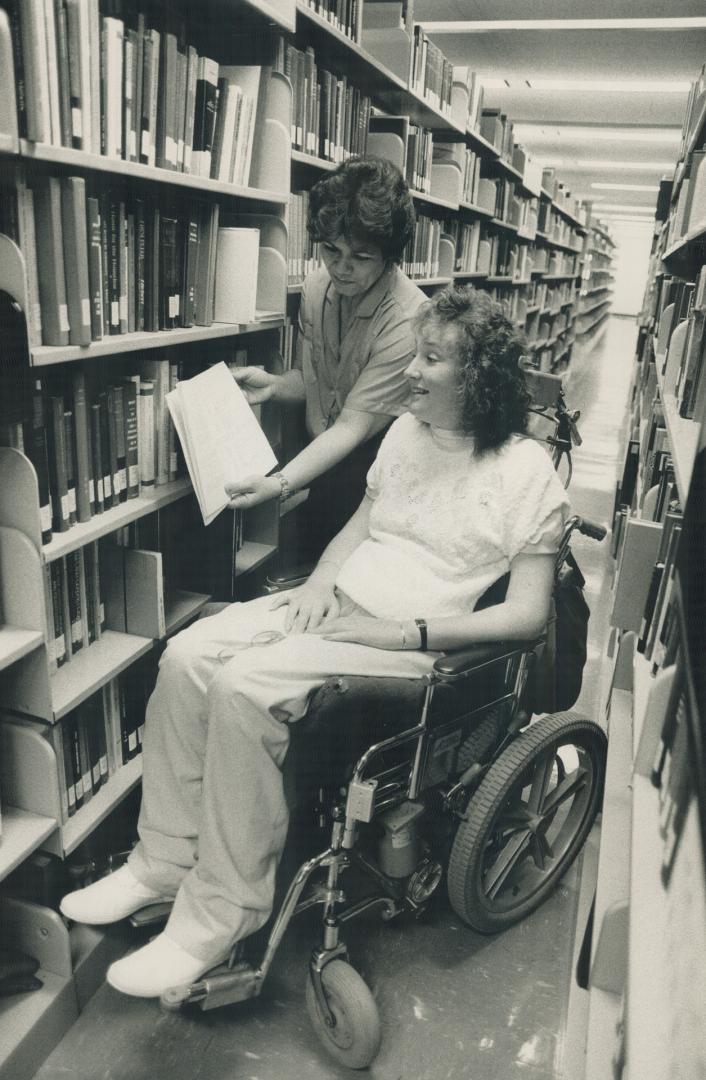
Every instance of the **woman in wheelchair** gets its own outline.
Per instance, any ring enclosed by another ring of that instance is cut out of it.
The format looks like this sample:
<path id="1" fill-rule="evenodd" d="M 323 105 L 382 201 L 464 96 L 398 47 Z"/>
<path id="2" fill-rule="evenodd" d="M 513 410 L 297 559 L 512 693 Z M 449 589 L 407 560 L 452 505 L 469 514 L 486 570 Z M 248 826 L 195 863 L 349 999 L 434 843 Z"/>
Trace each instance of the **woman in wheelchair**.
<path id="1" fill-rule="evenodd" d="M 165 930 L 145 946 L 110 966 L 108 982 L 126 994 L 151 997 L 177 984 L 191 983 L 225 958 L 233 945 L 265 924 L 272 908 L 275 873 L 289 824 L 281 773 L 292 725 L 304 716 L 311 695 L 330 675 L 423 677 L 445 651 L 473 643 L 534 638 L 546 627 L 556 555 L 569 510 L 566 496 L 545 450 L 524 435 L 529 401 L 519 364 L 521 344 L 498 303 L 471 288 L 445 288 L 420 308 L 415 321 L 417 352 L 408 367 L 409 410 L 393 423 L 369 472 L 367 494 L 348 523 L 329 545 L 306 583 L 290 592 L 235 604 L 179 633 L 167 646 L 147 712 L 139 841 L 124 867 L 62 900 L 61 911 L 73 921 L 100 924 L 122 919 L 151 902 L 175 898 Z M 486 610 L 473 610 L 482 593 L 510 570 L 506 600 Z"/>

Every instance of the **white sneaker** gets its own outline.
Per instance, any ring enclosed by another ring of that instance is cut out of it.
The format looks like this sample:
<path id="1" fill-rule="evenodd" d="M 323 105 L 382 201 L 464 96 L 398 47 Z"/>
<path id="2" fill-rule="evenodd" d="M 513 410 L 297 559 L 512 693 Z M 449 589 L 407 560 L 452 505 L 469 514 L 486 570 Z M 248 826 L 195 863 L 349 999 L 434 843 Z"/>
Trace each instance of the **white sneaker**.
<path id="1" fill-rule="evenodd" d="M 162 932 L 145 946 L 115 962 L 109 967 L 106 978 L 111 986 L 125 994 L 145 998 L 159 997 L 172 987 L 191 984 L 223 960 L 225 956 L 215 960 L 207 961 L 194 957 Z"/>
<path id="2" fill-rule="evenodd" d="M 125 918 L 141 908 L 151 903 L 166 902 L 173 900 L 174 896 L 167 896 L 152 888 L 141 883 L 133 874 L 127 864 L 114 872 L 84 888 L 67 894 L 60 902 L 60 909 L 63 915 L 73 921 L 94 925 L 101 925 L 115 922 Z"/>

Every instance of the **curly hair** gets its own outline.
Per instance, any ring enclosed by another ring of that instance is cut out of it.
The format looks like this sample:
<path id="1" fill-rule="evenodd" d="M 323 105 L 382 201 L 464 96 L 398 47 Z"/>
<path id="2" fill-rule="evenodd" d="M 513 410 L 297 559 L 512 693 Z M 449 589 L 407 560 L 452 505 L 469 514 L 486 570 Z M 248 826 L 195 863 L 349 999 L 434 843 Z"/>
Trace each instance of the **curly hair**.
<path id="1" fill-rule="evenodd" d="M 512 433 L 524 433 L 527 428 L 530 398 L 519 362 L 522 352 L 522 339 L 500 305 L 487 294 L 470 286 L 462 287 L 448 286 L 435 294 L 417 310 L 413 326 L 418 333 L 431 323 L 455 329 L 458 353 L 462 366 L 458 391 L 462 398 L 462 425 L 465 432 L 474 436 L 476 453 L 500 447 Z"/>
<path id="2" fill-rule="evenodd" d="M 340 237 L 360 243 L 372 243 L 379 247 L 386 261 L 399 262 L 406 245 L 414 233 L 415 213 L 408 186 L 401 173 L 391 162 L 373 156 L 349 159 L 313 187 L 309 195 L 308 228 L 314 241 L 330 241 Z"/>

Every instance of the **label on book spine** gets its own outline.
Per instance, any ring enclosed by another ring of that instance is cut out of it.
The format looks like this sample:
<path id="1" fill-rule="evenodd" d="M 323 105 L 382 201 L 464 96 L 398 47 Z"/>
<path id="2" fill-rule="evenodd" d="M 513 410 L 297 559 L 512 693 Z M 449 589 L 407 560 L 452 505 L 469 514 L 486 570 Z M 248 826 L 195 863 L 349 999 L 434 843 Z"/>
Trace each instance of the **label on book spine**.
<path id="1" fill-rule="evenodd" d="M 68 333 L 70 329 L 70 325 L 68 315 L 68 306 L 65 304 L 60 304 L 58 309 L 60 330 Z"/>
<path id="2" fill-rule="evenodd" d="M 47 503 L 40 507 L 40 526 L 43 533 L 51 530 L 52 524 L 52 511 L 50 503 Z"/>

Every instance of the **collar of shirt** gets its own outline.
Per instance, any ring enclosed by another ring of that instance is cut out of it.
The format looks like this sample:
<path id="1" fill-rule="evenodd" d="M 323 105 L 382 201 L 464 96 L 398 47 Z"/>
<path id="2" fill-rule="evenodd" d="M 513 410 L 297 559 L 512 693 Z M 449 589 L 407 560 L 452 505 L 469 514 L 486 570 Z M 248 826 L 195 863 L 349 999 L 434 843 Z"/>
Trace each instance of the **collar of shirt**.
<path id="1" fill-rule="evenodd" d="M 351 315 L 352 318 L 356 317 L 367 318 L 372 317 L 390 288 L 392 279 L 397 269 L 393 263 L 386 269 L 368 291 L 361 296 L 357 305 Z M 325 302 L 329 304 L 333 303 L 337 295 L 332 284 L 329 279 L 325 295 Z"/>

